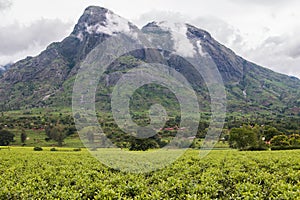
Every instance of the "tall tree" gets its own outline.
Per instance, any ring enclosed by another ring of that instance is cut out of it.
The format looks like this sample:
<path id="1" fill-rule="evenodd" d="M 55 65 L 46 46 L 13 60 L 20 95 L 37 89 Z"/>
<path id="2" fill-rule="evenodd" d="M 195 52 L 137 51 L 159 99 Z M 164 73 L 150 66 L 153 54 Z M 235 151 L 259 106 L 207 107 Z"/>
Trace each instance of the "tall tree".
<path id="1" fill-rule="evenodd" d="M 21 135 L 20 134 L 21 143 L 24 144 L 25 144 L 26 138 L 27 140 L 27 135 L 24 129 L 23 128 Z"/>
<path id="2" fill-rule="evenodd" d="M 12 142 L 14 141 L 14 136 L 16 136 L 12 133 L 6 130 L 0 130 L 0 146 L 7 146 Z"/>
<path id="3" fill-rule="evenodd" d="M 62 125 L 58 124 L 54 125 L 56 126 L 47 126 L 45 130 L 46 131 L 46 135 L 50 138 L 54 140 L 58 143 L 58 146 L 62 146 L 63 144 L 63 142 L 66 137 L 66 131 L 65 129 Z"/>
<path id="4" fill-rule="evenodd" d="M 258 138 L 256 132 L 250 127 L 249 127 L 244 126 L 240 128 L 234 128 L 230 131 L 229 140 L 230 146 L 234 148 L 243 149 L 247 149 L 252 147 L 256 147 L 258 142 Z"/>

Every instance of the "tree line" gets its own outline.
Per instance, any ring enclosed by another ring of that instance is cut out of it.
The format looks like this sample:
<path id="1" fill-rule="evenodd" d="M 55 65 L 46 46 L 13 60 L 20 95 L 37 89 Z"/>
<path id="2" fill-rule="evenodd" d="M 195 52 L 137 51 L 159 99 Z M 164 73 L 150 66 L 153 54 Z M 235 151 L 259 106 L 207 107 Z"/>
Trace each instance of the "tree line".
<path id="1" fill-rule="evenodd" d="M 266 150 L 271 148 L 275 150 L 284 149 L 296 149 L 300 148 L 300 134 L 285 134 L 277 130 L 276 128 L 269 126 L 266 127 L 257 125 L 252 126 L 250 125 L 244 125 L 238 128 L 234 128 L 230 130 L 229 137 L 228 141 L 231 148 L 234 148 L 242 150 Z"/>

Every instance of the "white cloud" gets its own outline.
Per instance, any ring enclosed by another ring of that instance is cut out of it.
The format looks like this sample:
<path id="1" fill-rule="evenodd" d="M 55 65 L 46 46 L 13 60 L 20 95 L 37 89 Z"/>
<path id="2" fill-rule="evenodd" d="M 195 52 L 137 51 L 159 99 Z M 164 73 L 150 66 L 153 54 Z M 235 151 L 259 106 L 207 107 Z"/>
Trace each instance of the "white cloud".
<path id="1" fill-rule="evenodd" d="M 252 1 L 246 0 L 230 0 L 231 2 L 240 4 L 245 5 L 245 4 L 249 5 L 250 3 L 250 5 L 267 6 L 272 6 L 285 5 L 295 1 L 297 0 L 283 0 L 285 1 L 281 0 L 250 0 Z"/>
<path id="2" fill-rule="evenodd" d="M 0 0 L 0 11 L 6 10 L 7 9 L 11 7 L 12 6 L 12 2 L 9 0 Z"/>
<path id="3" fill-rule="evenodd" d="M 168 11 L 169 12 L 154 10 L 150 12 L 143 14 L 133 22 L 136 23 L 141 27 L 147 23 L 153 21 L 159 22 L 162 21 L 166 21 L 172 23 L 188 23 L 202 29 L 206 30 L 212 34 L 214 38 L 226 45 L 231 44 L 242 41 L 242 37 L 239 30 L 233 26 L 227 23 L 221 19 L 216 17 L 208 16 L 203 16 L 195 18 L 190 17 L 176 12 L 172 12 Z"/>
<path id="4" fill-rule="evenodd" d="M 200 40 L 197 41 L 197 46 L 199 54 L 204 57 L 207 56 L 207 53 L 203 51 L 202 45 Z"/>
<path id="5" fill-rule="evenodd" d="M 6 65 L 6 64 L 15 62 L 19 60 L 27 57 L 28 56 L 34 56 L 39 54 L 45 47 L 43 46 L 39 46 L 35 44 L 33 44 L 29 46 L 28 49 L 22 50 L 9 55 L 6 55 L 0 54 L 0 65 Z"/>
<path id="6" fill-rule="evenodd" d="M 64 38 L 70 32 L 72 25 L 69 23 L 65 23 L 58 19 L 54 20 L 44 19 L 40 19 L 27 26 L 16 23 L 6 26 L 0 27 L 0 60 L 1 64 L 7 64 L 2 62 L 8 62 L 15 61 L 14 59 L 19 57 L 16 55 L 22 55 L 27 52 L 29 56 L 36 53 L 39 53 L 35 51 L 41 51 L 48 45 L 52 42 L 60 40 Z"/>
<path id="7" fill-rule="evenodd" d="M 104 33 L 108 35 L 112 35 L 115 33 L 122 32 L 126 32 L 126 33 L 130 32 L 129 22 L 125 19 L 109 11 L 109 12 L 106 13 L 106 19 L 105 24 L 98 24 L 91 26 L 87 26 L 87 31 L 89 34 L 98 33 Z"/>
<path id="8" fill-rule="evenodd" d="M 193 44 L 190 41 L 187 37 L 187 26 L 183 23 L 177 23 L 169 22 L 163 21 L 165 22 L 160 22 L 158 25 L 165 30 L 170 32 L 174 43 L 174 49 L 178 55 L 180 55 L 184 57 L 193 57 L 196 52 L 195 52 Z"/>
<path id="9" fill-rule="evenodd" d="M 174 12 L 164 12 L 155 10 L 144 14 L 136 21 L 140 24 L 149 21 L 157 21 L 168 20 L 172 21 L 176 20 L 189 23 L 199 28 L 206 30 L 218 41 L 234 51 L 239 55 L 250 61 L 278 72 L 299 77 L 300 77 L 300 24 L 298 24 L 299 28 L 295 26 L 293 31 L 291 27 L 278 31 L 274 31 L 274 27 L 280 27 L 280 23 L 270 27 L 266 26 L 253 27 L 253 30 L 241 30 L 237 27 L 227 22 L 220 18 L 212 16 L 202 16 L 195 18 L 190 17 Z M 281 26 L 287 27 L 287 24 Z"/>
<path id="10" fill-rule="evenodd" d="M 265 39 L 260 45 L 255 48 L 248 48 L 240 49 L 241 53 L 243 50 L 243 54 L 247 56 L 247 58 L 256 63 L 274 70 L 278 72 L 299 77 L 300 77 L 300 50 L 299 52 L 300 44 L 300 28 L 298 31 L 292 32 L 285 34 L 275 36 L 271 36 Z"/>

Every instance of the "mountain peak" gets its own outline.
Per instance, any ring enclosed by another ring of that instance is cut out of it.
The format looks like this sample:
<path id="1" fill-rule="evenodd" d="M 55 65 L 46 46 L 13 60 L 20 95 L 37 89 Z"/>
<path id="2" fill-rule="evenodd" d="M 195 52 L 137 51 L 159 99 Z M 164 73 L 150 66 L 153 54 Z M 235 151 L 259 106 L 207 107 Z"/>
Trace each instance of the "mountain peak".
<path id="1" fill-rule="evenodd" d="M 90 6 L 85 9 L 84 13 L 92 15 L 95 13 L 105 13 L 109 10 L 107 8 L 96 6 Z"/>
<path id="2" fill-rule="evenodd" d="M 171 23 L 166 21 L 162 21 L 158 22 L 156 20 L 145 25 L 142 29 L 142 30 L 146 32 L 150 32 L 160 30 L 164 30 L 169 29 L 169 30 L 183 29 L 181 28 L 187 29 L 187 32 L 191 33 L 198 37 L 203 39 L 208 38 L 206 39 L 212 38 L 210 34 L 206 31 L 202 29 L 196 27 L 190 24 L 186 23 Z"/>
<path id="3" fill-rule="evenodd" d="M 108 12 L 112 13 L 113 12 L 105 8 L 94 6 L 90 6 L 85 9 L 83 14 L 80 18 L 78 22 L 78 24 L 84 24 L 93 25 L 98 23 L 102 23 L 106 21 L 107 17 L 108 16 L 106 16 Z"/>
<path id="4" fill-rule="evenodd" d="M 202 56 L 206 56 L 206 54 L 203 50 L 201 42 L 206 39 L 211 38 L 209 34 L 202 30 L 198 29 L 192 30 L 192 26 L 185 23 L 179 22 L 170 22 L 166 21 L 156 22 L 155 21 L 148 24 L 142 28 L 142 31 L 152 37 L 154 36 L 159 41 L 155 43 L 161 47 L 168 49 L 168 47 L 164 46 L 167 42 L 163 42 L 159 39 L 167 37 L 165 36 L 169 34 L 169 41 L 173 41 L 173 50 L 179 55 L 186 57 L 192 57 L 198 53 Z M 151 39 L 153 43 L 153 41 L 155 40 Z M 196 32 L 197 34 L 192 33 Z"/>
<path id="5" fill-rule="evenodd" d="M 83 14 L 80 18 L 72 33 L 72 35 L 74 35 L 80 39 L 84 36 L 82 35 L 91 34 L 101 34 L 112 35 L 116 33 L 125 32 L 129 32 L 133 25 L 130 22 L 111 11 L 105 8 L 101 7 L 94 6 L 90 6 L 85 9 L 85 10 Z"/>
<path id="6" fill-rule="evenodd" d="M 211 34 L 206 31 L 202 29 L 196 27 L 187 23 L 186 25 L 187 27 L 188 32 L 197 37 L 203 40 L 204 39 L 212 39 Z"/>
<path id="7" fill-rule="evenodd" d="M 190 65 L 181 58 L 198 56 L 211 58 L 221 74 L 229 95 L 229 111 L 240 111 L 240 105 L 246 105 L 244 111 L 265 110 L 275 109 L 279 112 L 289 112 L 287 108 L 299 107 L 299 93 L 298 89 L 300 85 L 299 79 L 293 78 L 275 73 L 249 62 L 238 56 L 231 50 L 216 41 L 208 32 L 186 23 L 162 22 L 151 22 L 141 29 L 106 8 L 91 6 L 85 9 L 83 13 L 70 36 L 66 37 L 63 41 L 54 43 L 39 55 L 35 57 L 29 57 L 12 65 L 9 70 L 0 66 L 0 109 L 17 109 L 21 106 L 44 106 L 65 104 L 70 106 L 67 95 L 71 94 L 70 84 L 81 66 L 82 62 L 93 49 L 110 37 L 119 34 L 129 36 L 134 41 L 139 42 L 141 32 L 148 39 L 153 47 L 158 49 L 157 56 L 146 51 L 137 51 L 133 53 L 134 57 L 141 61 L 152 61 L 157 59 L 161 60 L 160 52 L 168 65 L 181 73 L 185 74 L 188 81 L 202 92 L 203 80 L 193 73 Z M 110 86 L 111 82 L 115 82 L 119 76 L 117 72 L 112 71 L 111 75 L 107 75 L 107 82 L 103 86 Z M 52 95 L 47 103 L 42 99 L 50 94 Z M 124 66 L 127 70 L 127 60 L 131 62 L 131 58 L 126 58 Z M 121 66 L 123 70 L 123 63 L 116 63 L 116 68 Z M 207 96 L 204 92 L 202 97 L 206 100 Z M 132 61 L 135 67 L 136 61 Z"/>

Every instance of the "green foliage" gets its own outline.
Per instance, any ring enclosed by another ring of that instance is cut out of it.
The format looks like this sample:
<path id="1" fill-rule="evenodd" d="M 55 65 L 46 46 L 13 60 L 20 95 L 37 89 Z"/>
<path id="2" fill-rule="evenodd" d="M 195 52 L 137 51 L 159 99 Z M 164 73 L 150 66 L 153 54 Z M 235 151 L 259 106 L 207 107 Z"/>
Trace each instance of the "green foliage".
<path id="1" fill-rule="evenodd" d="M 34 147 L 33 150 L 36 151 L 43 151 L 43 148 L 41 147 Z"/>
<path id="2" fill-rule="evenodd" d="M 269 136 L 275 133 L 279 133 L 276 128 L 268 127 L 266 128 L 265 126 L 251 125 L 245 126 L 245 125 L 239 128 L 234 128 L 230 131 L 229 138 L 229 143 L 230 147 L 235 148 L 242 150 L 250 150 L 254 151 L 259 150 L 268 150 L 269 148 Z M 267 129 L 267 134 L 266 132 Z"/>
<path id="3" fill-rule="evenodd" d="M 58 145 L 57 141 L 52 139 L 46 135 L 45 127 L 55 127 L 57 123 L 61 126 L 64 137 L 62 144 L 65 147 L 77 148 L 78 147 L 84 147 L 79 137 L 76 133 L 76 129 L 72 115 L 71 109 L 63 108 L 49 108 L 47 109 L 30 109 L 18 111 L 3 112 L 0 116 L 0 127 L 4 128 L 14 134 L 17 139 L 10 144 L 19 146 L 24 145 L 20 139 L 23 131 L 24 130 L 28 138 L 26 141 L 26 146 L 44 146 L 42 147 Z M 266 149 L 267 146 L 262 139 L 264 136 L 265 142 L 269 142 L 273 136 L 278 135 L 287 134 L 285 135 L 299 134 L 299 121 L 293 117 L 287 121 L 282 119 L 273 120 L 269 113 L 263 113 L 263 118 L 253 118 L 251 115 L 239 113 L 229 114 L 220 138 L 225 138 L 226 148 L 230 130 L 234 128 L 239 128 L 244 124 L 252 124 L 251 130 L 255 132 L 257 136 L 257 146 L 248 148 L 255 149 Z M 100 124 L 108 138 L 121 148 L 130 149 L 132 138 L 129 134 L 124 133 L 116 124 L 111 114 L 102 112 L 97 114 Z M 211 112 L 202 112 L 196 137 L 199 138 L 205 138 L 211 118 Z M 146 107 L 141 107 L 141 110 L 135 109 L 132 116 L 134 121 L 141 126 L 148 124 L 150 119 Z M 164 146 L 172 140 L 177 131 L 172 131 L 162 130 L 156 135 L 161 139 L 156 141 L 160 147 Z M 169 113 L 171 115 L 163 128 L 179 127 L 181 116 L 176 113 Z M 200 148 L 202 143 L 192 145 L 193 148 Z M 92 137 L 87 137 L 86 139 L 91 138 L 90 142 L 85 143 L 92 145 Z M 141 90 L 142 96 L 146 95 L 146 91 Z M 84 119 L 79 115 L 75 114 L 80 119 Z M 172 103 L 167 107 L 172 109 Z M 290 145 L 296 146 L 293 144 L 292 140 Z M 105 147 L 105 144 L 100 145 Z M 253 124 L 258 124 L 261 126 L 255 125 Z"/>
<path id="4" fill-rule="evenodd" d="M 66 131 L 63 126 L 58 124 L 59 125 L 51 126 L 47 126 L 45 129 L 46 135 L 50 138 L 56 141 L 57 141 L 58 145 L 58 146 L 62 146 L 63 144 L 63 142 L 66 136 Z"/>
<path id="5" fill-rule="evenodd" d="M 199 159 L 199 151 L 193 150 L 186 152 L 185 155 L 172 164 L 160 170 L 144 174 L 137 174 L 125 173 L 109 168 L 102 164 L 85 150 L 78 152 L 55 152 L 45 151 L 37 153 L 28 148 L 11 148 L 10 152 L 4 149 L 0 151 L 1 174 L 0 179 L 0 199 L 56 199 L 181 199 L 254 199 L 299 199 L 300 170 L 300 163 L 299 150 L 270 152 L 245 152 L 229 150 L 222 151 L 218 150 L 212 151 L 208 156 Z M 172 150 L 167 152 L 171 154 Z"/>
<path id="6" fill-rule="evenodd" d="M 242 149 L 242 150 L 253 147 L 256 147 L 258 143 L 257 139 L 257 135 L 254 130 L 251 129 L 251 127 L 249 127 L 243 126 L 245 127 L 238 128 L 234 128 L 230 131 L 229 142 L 231 147 L 234 148 Z"/>
<path id="7" fill-rule="evenodd" d="M 59 151 L 55 148 L 51 148 L 50 151 Z"/>
<path id="8" fill-rule="evenodd" d="M 274 136 L 271 140 L 270 142 L 272 146 L 289 146 L 288 137 L 289 136 L 284 135 L 280 135 L 278 136 Z"/>
<path id="9" fill-rule="evenodd" d="M 277 150 L 291 150 L 300 149 L 300 146 L 272 146 L 271 149 L 272 151 Z"/>
<path id="10" fill-rule="evenodd" d="M 23 128 L 21 135 L 20 134 L 21 143 L 25 144 L 26 138 L 27 140 L 27 135 L 24 129 Z"/>
<path id="11" fill-rule="evenodd" d="M 290 145 L 293 146 L 299 146 L 300 148 L 300 135 L 298 134 L 293 134 L 289 136 L 289 140 L 288 140 Z"/>
<path id="12" fill-rule="evenodd" d="M 8 146 L 11 142 L 15 141 L 14 140 L 15 135 L 9 131 L 5 130 L 0 130 L 0 146 Z"/>
<path id="13" fill-rule="evenodd" d="M 274 127 L 268 127 L 266 128 L 268 129 L 264 130 L 264 134 L 266 141 L 270 141 L 274 136 L 278 135 L 282 135 L 283 134 Z"/>
<path id="14" fill-rule="evenodd" d="M 298 134 L 293 134 L 288 136 L 284 135 L 281 135 L 275 136 L 271 139 L 270 144 L 271 142 L 271 149 L 274 150 L 283 150 L 296 149 L 300 149 L 300 135 Z"/>
<path id="15" fill-rule="evenodd" d="M 145 151 L 149 149 L 154 149 L 159 147 L 158 143 L 153 139 L 135 139 L 131 141 L 131 145 L 129 150 L 134 151 Z"/>

